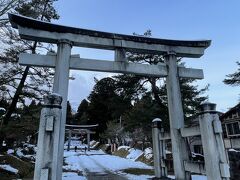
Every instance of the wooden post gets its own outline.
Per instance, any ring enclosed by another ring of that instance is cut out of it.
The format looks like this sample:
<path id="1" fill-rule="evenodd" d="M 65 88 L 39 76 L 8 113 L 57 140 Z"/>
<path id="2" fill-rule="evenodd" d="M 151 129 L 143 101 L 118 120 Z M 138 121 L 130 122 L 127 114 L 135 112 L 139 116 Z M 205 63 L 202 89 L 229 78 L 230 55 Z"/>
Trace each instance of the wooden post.
<path id="1" fill-rule="evenodd" d="M 67 151 L 71 150 L 70 149 L 71 141 L 72 132 L 71 131 L 73 130 L 69 129 L 68 132 L 68 144 Z"/>
<path id="2" fill-rule="evenodd" d="M 160 136 L 161 136 L 163 132 L 161 132 L 162 127 L 161 126 L 161 119 L 157 118 L 155 118 L 152 122 L 152 134 L 153 148 L 154 166 L 155 177 L 158 178 L 167 177 L 167 168 L 164 161 L 166 158 L 166 153 L 165 144 L 164 140 L 160 140 Z"/>
<path id="3" fill-rule="evenodd" d="M 43 179 L 47 177 L 52 180 L 58 180 L 57 176 L 58 176 L 56 169 L 58 164 L 60 160 L 58 158 L 55 154 L 59 148 L 60 144 L 59 145 L 60 129 L 61 109 L 61 105 L 62 99 L 60 95 L 54 94 L 50 94 L 52 95 L 45 96 L 44 99 L 44 105 L 42 110 L 41 113 L 39 129 L 38 138 L 38 142 L 37 146 L 38 148 L 37 152 L 36 159 L 34 174 L 34 180 L 38 180 Z"/>
<path id="4" fill-rule="evenodd" d="M 90 150 L 90 132 L 87 131 L 87 148 L 89 152 Z"/>
<path id="5" fill-rule="evenodd" d="M 227 157 L 225 153 L 225 150 L 222 137 L 222 129 L 216 109 L 216 104 L 210 103 L 205 103 L 201 105 L 202 112 L 199 117 L 199 122 L 203 147 L 206 173 L 208 180 L 213 180 L 217 179 L 222 180 L 227 180 L 230 178 L 229 167 L 227 160 Z"/>
<path id="6" fill-rule="evenodd" d="M 64 149 L 65 129 L 66 120 L 67 104 L 68 89 L 69 79 L 69 64 L 71 52 L 71 44 L 70 42 L 65 40 L 61 40 L 58 44 L 57 57 L 54 79 L 53 92 L 61 95 L 63 99 L 62 106 L 62 117 L 60 122 L 61 124 L 60 128 L 60 132 L 59 149 L 57 150 L 55 155 L 59 158 L 59 162 L 57 165 L 58 176 L 57 179 L 60 180 L 62 179 L 62 175 L 63 155 Z"/>
<path id="7" fill-rule="evenodd" d="M 191 178 L 190 173 L 186 172 L 185 173 L 184 162 L 189 160 L 189 154 L 187 150 L 187 144 L 184 138 L 181 136 L 180 129 L 184 127 L 184 117 L 181 97 L 179 81 L 179 77 L 177 67 L 177 61 L 176 56 L 174 52 L 170 52 L 165 56 L 165 60 L 167 65 L 168 74 L 167 79 L 167 88 L 168 104 L 170 123 L 171 140 L 172 146 L 173 160 L 175 176 L 177 180 L 190 180 Z"/>

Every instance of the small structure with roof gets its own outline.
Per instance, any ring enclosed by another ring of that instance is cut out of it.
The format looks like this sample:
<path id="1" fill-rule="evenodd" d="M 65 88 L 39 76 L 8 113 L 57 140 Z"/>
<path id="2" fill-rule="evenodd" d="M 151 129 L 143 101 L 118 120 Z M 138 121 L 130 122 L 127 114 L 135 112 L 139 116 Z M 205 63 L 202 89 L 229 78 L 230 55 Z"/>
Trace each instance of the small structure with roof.
<path id="1" fill-rule="evenodd" d="M 237 104 L 237 105 L 230 109 L 225 113 L 220 116 L 220 119 L 222 123 L 224 137 L 225 147 L 228 149 L 240 149 L 240 103 Z"/>

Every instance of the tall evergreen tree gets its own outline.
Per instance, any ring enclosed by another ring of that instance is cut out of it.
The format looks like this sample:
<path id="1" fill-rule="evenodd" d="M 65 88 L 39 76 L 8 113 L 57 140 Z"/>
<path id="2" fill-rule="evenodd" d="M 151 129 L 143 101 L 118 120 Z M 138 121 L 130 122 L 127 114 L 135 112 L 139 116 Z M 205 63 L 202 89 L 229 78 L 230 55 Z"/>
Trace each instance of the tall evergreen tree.
<path id="1" fill-rule="evenodd" d="M 69 101 L 67 101 L 67 112 L 66 123 L 69 124 L 73 124 L 73 116 L 72 109 L 71 105 Z"/>
<path id="2" fill-rule="evenodd" d="M 87 100 L 85 99 L 83 99 L 78 107 L 77 112 L 75 115 L 75 123 L 77 124 L 81 124 L 83 125 L 88 123 L 88 108 L 89 104 Z"/>
<path id="3" fill-rule="evenodd" d="M 237 71 L 231 74 L 227 75 L 227 79 L 226 77 L 223 82 L 228 85 L 235 86 L 239 86 L 240 84 L 240 62 L 236 62 L 238 66 L 238 67 Z"/>
<path id="4" fill-rule="evenodd" d="M 129 98 L 123 96 L 123 94 L 118 93 L 116 83 L 115 85 L 115 81 L 113 78 L 107 77 L 109 78 L 104 78 L 98 81 L 95 78 L 96 84 L 88 98 L 89 102 L 89 106 L 88 111 L 89 119 L 88 123 L 91 124 L 99 124 L 98 131 L 100 133 L 102 133 L 107 127 L 107 122 L 119 119 L 122 114 L 128 109 L 131 107 L 131 102 Z"/>

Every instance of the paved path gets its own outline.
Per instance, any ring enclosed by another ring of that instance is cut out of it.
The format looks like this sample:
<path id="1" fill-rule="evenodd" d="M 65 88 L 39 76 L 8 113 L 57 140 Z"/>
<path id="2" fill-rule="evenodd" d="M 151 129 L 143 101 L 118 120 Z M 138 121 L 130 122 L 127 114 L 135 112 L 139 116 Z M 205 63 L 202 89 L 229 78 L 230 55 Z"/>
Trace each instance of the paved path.
<path id="1" fill-rule="evenodd" d="M 104 171 L 100 173 L 89 172 L 89 174 L 87 174 L 87 179 L 92 180 L 96 180 L 94 179 L 99 180 L 124 180 L 128 179 L 124 177 L 123 176 L 118 174 L 114 172 L 112 172 L 104 167 L 90 156 L 88 157 L 94 162 L 95 162 L 96 165 Z"/>
<path id="2" fill-rule="evenodd" d="M 134 168 L 147 169 L 152 168 L 140 162 L 135 162 L 131 160 L 122 158 L 104 153 L 104 152 L 100 151 L 102 150 L 96 151 L 93 150 L 89 152 L 75 152 L 71 151 L 69 152 L 65 152 L 65 166 L 66 172 L 78 172 L 79 176 L 85 177 L 86 179 L 91 180 L 124 180 L 129 179 L 132 175 L 124 173 L 124 169 Z M 73 180 L 75 179 L 71 179 L 69 180 Z M 143 178 L 146 179 L 148 178 Z"/>

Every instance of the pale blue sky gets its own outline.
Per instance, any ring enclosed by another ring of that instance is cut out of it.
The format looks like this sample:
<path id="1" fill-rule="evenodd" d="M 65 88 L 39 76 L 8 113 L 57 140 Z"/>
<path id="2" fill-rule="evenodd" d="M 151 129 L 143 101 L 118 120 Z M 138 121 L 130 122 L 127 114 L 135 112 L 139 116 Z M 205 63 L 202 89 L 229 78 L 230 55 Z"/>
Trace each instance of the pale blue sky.
<path id="1" fill-rule="evenodd" d="M 200 1 L 188 0 L 102 0 L 60 0 L 55 4 L 60 16 L 60 20 L 56 21 L 55 23 L 77 27 L 131 35 L 134 32 L 141 34 L 151 28 L 153 37 L 159 38 L 191 40 L 200 39 L 208 39 L 212 40 L 212 44 L 206 51 L 204 56 L 199 59 L 184 59 L 188 67 L 200 68 L 204 69 L 205 79 L 196 83 L 201 87 L 209 83 L 210 87 L 207 93 L 211 102 L 217 103 L 217 109 L 223 111 L 237 104 L 239 99 L 239 87 L 231 87 L 224 85 L 222 81 L 226 75 L 235 71 L 237 67 L 235 62 L 240 60 L 240 1 L 236 0 L 227 1 L 219 0 L 202 0 Z M 73 73 L 76 78 L 76 80 L 70 82 L 69 93 L 69 99 L 72 104 L 76 108 L 82 99 L 87 97 L 94 84 L 93 76 L 102 77 L 109 75 L 106 73 L 94 73 L 79 71 L 74 71 Z M 80 53 L 81 57 L 105 59 L 113 59 L 113 53 L 109 51 L 98 51 L 80 48 L 74 48 L 72 53 Z"/>

